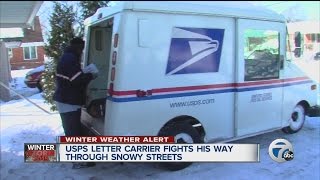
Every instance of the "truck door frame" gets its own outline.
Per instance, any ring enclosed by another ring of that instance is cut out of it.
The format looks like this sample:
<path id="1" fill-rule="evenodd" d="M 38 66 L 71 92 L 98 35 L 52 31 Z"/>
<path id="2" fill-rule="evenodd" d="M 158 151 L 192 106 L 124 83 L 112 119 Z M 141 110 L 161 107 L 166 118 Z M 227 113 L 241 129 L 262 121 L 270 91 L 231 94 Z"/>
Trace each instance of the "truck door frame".
<path id="1" fill-rule="evenodd" d="M 236 137 L 248 135 L 274 129 L 279 129 L 282 125 L 283 90 L 282 85 L 282 71 L 280 68 L 280 57 L 285 55 L 286 52 L 285 48 L 286 29 L 282 22 L 276 22 L 242 19 L 237 19 L 236 23 L 237 45 L 236 76 L 235 111 L 235 133 Z M 278 50 L 279 56 L 278 61 L 279 67 L 278 71 L 279 75 L 277 78 L 264 79 L 260 80 L 245 80 L 244 40 L 244 32 L 249 29 L 267 31 L 274 31 L 278 32 L 279 38 L 278 40 L 279 44 Z M 253 101 L 254 97 L 258 97 L 258 95 L 267 98 L 259 98 L 263 100 Z M 265 111 L 271 111 L 270 113 L 266 113 Z M 261 110 L 263 106 L 265 109 Z M 265 112 L 263 115 L 259 114 Z"/>

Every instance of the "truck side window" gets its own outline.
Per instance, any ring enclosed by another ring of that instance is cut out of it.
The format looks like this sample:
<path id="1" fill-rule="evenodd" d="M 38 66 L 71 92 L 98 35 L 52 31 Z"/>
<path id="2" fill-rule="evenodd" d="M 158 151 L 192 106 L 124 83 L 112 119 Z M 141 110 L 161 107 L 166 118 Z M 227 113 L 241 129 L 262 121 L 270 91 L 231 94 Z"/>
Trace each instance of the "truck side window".
<path id="1" fill-rule="evenodd" d="M 247 81 L 263 80 L 272 79 L 278 79 L 279 77 L 280 66 L 279 49 L 279 32 L 275 31 L 265 30 L 261 30 L 247 29 L 244 34 L 245 39 L 244 43 L 245 43 L 244 47 L 245 69 L 245 75 L 244 80 Z"/>

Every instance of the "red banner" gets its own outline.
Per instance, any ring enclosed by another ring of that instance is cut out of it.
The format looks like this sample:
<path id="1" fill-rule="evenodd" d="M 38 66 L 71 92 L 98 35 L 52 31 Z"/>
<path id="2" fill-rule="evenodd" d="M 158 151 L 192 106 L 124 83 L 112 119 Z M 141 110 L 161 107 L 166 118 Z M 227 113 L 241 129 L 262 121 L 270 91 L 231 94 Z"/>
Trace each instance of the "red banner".
<path id="1" fill-rule="evenodd" d="M 114 143 L 119 144 L 123 143 L 127 144 L 134 143 L 174 143 L 174 137 L 172 136 L 88 136 L 90 137 L 84 136 L 60 136 L 59 139 L 60 143 Z"/>
<path id="2" fill-rule="evenodd" d="M 49 143 L 43 144 L 45 143 L 25 143 L 24 146 L 24 156 L 25 162 L 53 162 L 57 161 L 57 145 L 55 144 Z"/>

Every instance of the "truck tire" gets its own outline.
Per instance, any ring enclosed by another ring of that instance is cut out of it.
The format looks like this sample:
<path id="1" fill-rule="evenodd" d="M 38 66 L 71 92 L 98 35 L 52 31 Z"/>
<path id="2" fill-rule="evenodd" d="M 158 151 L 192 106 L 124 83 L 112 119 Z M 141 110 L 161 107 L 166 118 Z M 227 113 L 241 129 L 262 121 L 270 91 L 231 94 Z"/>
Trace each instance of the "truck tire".
<path id="1" fill-rule="evenodd" d="M 174 122 L 167 125 L 160 130 L 159 135 L 160 136 L 174 136 L 176 143 L 203 143 L 203 139 L 197 130 L 190 125 L 187 121 L 185 122 Z M 159 163 L 160 166 L 165 169 L 172 171 L 176 171 L 181 170 L 191 165 L 193 163 L 191 162 L 162 162 L 164 163 Z"/>
<path id="2" fill-rule="evenodd" d="M 303 126 L 305 121 L 306 116 L 306 112 L 304 107 L 300 104 L 298 104 L 294 109 L 291 115 L 290 122 L 289 126 L 286 127 L 282 129 L 282 131 L 288 134 L 292 134 L 297 132 L 302 129 Z"/>

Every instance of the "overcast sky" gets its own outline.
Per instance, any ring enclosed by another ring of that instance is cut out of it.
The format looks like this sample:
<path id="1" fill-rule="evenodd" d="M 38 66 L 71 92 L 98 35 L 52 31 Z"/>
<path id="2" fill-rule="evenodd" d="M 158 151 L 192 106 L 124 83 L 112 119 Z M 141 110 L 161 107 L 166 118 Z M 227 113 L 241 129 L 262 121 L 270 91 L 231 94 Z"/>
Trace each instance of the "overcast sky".
<path id="1" fill-rule="evenodd" d="M 297 16 L 298 18 L 302 18 L 305 20 L 318 20 L 319 22 L 320 16 L 320 2 L 318 1 L 250 1 L 253 3 L 257 5 L 261 5 L 272 10 L 284 15 L 285 16 Z"/>

